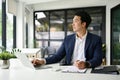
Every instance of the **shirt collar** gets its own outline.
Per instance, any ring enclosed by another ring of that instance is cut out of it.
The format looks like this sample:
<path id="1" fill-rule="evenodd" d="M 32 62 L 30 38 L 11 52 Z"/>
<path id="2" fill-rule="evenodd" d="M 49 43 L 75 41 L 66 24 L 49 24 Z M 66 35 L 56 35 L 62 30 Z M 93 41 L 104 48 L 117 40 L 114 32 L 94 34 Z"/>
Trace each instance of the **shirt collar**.
<path id="1" fill-rule="evenodd" d="M 78 37 L 77 36 L 76 34 L 76 39 L 84 40 L 84 38 L 85 40 L 88 33 L 87 29 L 86 32 L 84 36 L 83 35 L 81 39 Z"/>

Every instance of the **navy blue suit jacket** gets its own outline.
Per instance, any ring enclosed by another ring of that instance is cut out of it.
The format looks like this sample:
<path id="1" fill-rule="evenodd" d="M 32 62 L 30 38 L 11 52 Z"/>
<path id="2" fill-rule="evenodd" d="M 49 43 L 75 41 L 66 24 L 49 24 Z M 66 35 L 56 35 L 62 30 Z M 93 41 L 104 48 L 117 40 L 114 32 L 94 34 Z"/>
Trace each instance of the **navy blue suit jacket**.
<path id="1" fill-rule="evenodd" d="M 95 67 L 99 66 L 102 62 L 102 42 L 100 37 L 96 35 L 92 34 L 88 32 L 86 39 L 85 46 L 85 51 L 84 49 L 85 53 L 86 61 L 90 63 L 91 65 L 91 67 Z M 46 64 L 50 64 L 60 62 L 65 56 L 65 63 L 66 65 L 70 65 L 71 63 L 73 53 L 75 44 L 75 38 L 76 40 L 75 35 L 76 34 L 72 34 L 72 35 L 67 36 L 64 40 L 61 46 L 58 50 L 54 56 L 46 58 Z"/>

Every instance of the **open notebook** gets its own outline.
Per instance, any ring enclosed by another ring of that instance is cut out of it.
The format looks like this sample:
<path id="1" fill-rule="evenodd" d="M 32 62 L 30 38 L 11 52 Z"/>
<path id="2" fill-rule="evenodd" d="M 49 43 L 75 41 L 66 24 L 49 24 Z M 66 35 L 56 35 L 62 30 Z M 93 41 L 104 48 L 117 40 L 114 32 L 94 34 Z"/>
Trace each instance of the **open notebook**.
<path id="1" fill-rule="evenodd" d="M 24 53 L 17 53 L 15 54 L 18 59 L 20 59 L 21 63 L 25 66 L 32 69 L 38 70 L 39 69 L 44 69 L 51 68 L 53 67 L 46 65 L 34 67 L 36 66 L 33 66 L 33 64 L 31 62 Z"/>
<path id="2" fill-rule="evenodd" d="M 62 70 L 62 72 L 71 73 L 85 73 L 87 69 L 88 68 L 83 69 L 79 69 L 75 66 L 68 66 L 68 67 Z"/>

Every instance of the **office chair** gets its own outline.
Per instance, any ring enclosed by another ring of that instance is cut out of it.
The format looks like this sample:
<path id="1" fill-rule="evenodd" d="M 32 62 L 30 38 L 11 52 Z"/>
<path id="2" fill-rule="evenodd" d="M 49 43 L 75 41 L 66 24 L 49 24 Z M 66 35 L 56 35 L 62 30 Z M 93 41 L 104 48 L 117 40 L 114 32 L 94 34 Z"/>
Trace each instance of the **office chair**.
<path id="1" fill-rule="evenodd" d="M 47 48 L 46 46 L 45 52 L 47 53 L 45 53 L 48 57 L 52 56 L 56 53 L 56 49 L 54 47 L 48 46 Z"/>

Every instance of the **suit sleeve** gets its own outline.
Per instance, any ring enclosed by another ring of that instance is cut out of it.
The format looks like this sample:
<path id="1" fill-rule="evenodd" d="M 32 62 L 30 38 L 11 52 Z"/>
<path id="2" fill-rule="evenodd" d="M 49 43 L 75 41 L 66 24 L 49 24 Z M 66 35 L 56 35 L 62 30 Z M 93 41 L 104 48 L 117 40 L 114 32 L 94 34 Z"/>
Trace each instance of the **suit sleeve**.
<path id="1" fill-rule="evenodd" d="M 100 37 L 98 38 L 97 39 L 94 46 L 93 51 L 93 58 L 87 61 L 90 63 L 91 67 L 96 67 L 101 65 L 102 61 L 102 41 Z"/>
<path id="2" fill-rule="evenodd" d="M 65 50 L 65 46 L 64 42 L 65 42 L 64 40 L 61 46 L 55 54 L 56 55 L 50 56 L 52 57 L 45 58 L 46 62 L 46 64 L 50 64 L 60 62 L 64 57 L 66 53 Z"/>

